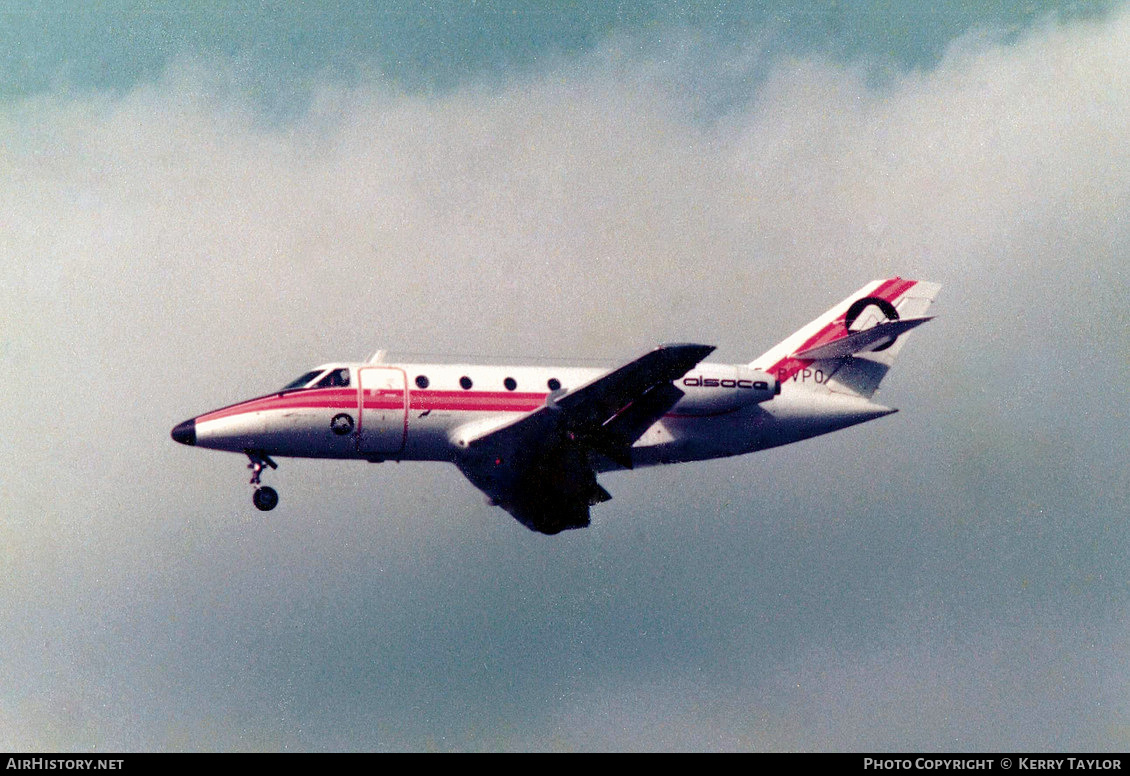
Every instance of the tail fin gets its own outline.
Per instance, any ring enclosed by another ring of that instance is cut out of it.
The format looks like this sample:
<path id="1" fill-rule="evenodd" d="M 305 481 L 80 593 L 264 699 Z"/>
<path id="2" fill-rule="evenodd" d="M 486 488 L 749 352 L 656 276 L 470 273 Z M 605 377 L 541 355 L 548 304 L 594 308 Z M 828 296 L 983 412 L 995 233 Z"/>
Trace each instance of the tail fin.
<path id="1" fill-rule="evenodd" d="M 789 381 L 817 391 L 871 398 L 906 340 L 905 332 L 931 319 L 924 315 L 940 289 L 940 284 L 894 277 L 868 284 L 768 351 L 750 364 L 752 368 L 774 374 L 784 386 Z"/>

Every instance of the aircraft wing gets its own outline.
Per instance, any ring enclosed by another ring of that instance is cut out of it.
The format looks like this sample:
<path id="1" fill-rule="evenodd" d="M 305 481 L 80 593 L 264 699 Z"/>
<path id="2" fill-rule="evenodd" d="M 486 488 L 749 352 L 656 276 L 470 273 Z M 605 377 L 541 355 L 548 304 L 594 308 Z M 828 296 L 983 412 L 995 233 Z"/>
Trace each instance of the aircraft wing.
<path id="1" fill-rule="evenodd" d="M 456 463 L 465 476 L 494 502 L 532 530 L 548 534 L 589 525 L 589 507 L 612 498 L 597 482 L 592 456 L 597 453 L 626 468 L 631 468 L 630 446 L 684 395 L 673 383 L 714 350 L 712 346 L 693 344 L 673 344 L 662 346 L 567 393 L 549 395 L 545 406 L 504 425 L 459 440 L 466 453 Z"/>

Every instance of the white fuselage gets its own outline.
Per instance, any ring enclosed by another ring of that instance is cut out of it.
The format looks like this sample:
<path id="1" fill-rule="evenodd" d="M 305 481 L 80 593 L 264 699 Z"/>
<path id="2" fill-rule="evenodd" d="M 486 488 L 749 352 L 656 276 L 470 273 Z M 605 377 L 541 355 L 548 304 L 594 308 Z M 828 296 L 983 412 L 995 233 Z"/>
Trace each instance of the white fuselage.
<path id="1" fill-rule="evenodd" d="M 177 428 L 174 439 L 206 448 L 277 456 L 369 460 L 459 461 L 466 440 L 503 426 L 606 373 L 603 369 L 567 367 L 397 363 L 328 364 L 311 373 L 307 386 L 283 390 L 200 415 Z M 888 414 L 892 411 L 855 396 L 808 391 L 794 376 L 779 384 L 776 378 L 744 366 L 703 363 L 673 383 L 686 394 L 630 447 L 632 465 L 643 466 L 733 456 L 800 440 Z M 603 458 L 596 463 L 599 471 L 621 467 Z"/>

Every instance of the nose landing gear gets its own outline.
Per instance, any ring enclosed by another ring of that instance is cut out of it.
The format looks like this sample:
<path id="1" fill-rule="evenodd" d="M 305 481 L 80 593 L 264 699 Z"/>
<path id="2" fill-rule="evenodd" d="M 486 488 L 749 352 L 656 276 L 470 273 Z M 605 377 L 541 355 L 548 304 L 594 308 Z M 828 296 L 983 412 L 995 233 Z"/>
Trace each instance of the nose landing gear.
<path id="1" fill-rule="evenodd" d="M 279 498 L 277 491 L 269 486 L 263 486 L 255 490 L 253 494 L 253 503 L 260 511 L 269 511 L 275 508 L 278 502 Z"/>
<path id="2" fill-rule="evenodd" d="M 277 491 L 269 486 L 260 486 L 260 475 L 264 468 L 269 467 L 277 470 L 277 464 L 267 455 L 250 450 L 244 450 L 250 461 L 248 467 L 253 473 L 249 483 L 256 488 L 253 494 L 253 502 L 256 508 L 262 511 L 271 511 L 277 506 L 279 499 Z"/>

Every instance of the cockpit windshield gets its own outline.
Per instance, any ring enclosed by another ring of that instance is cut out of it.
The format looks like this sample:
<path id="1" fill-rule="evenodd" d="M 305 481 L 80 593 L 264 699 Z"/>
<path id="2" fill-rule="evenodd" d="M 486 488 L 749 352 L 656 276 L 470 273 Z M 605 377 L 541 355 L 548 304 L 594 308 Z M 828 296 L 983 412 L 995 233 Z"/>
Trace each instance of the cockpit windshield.
<path id="1" fill-rule="evenodd" d="M 320 388 L 335 387 L 348 387 L 350 383 L 349 368 L 339 368 L 331 371 L 318 381 L 314 387 Z"/>
<path id="2" fill-rule="evenodd" d="M 314 378 L 322 373 L 323 369 L 318 369 L 306 373 L 284 386 L 281 390 L 290 390 L 303 388 Z"/>
<path id="3" fill-rule="evenodd" d="M 308 372 L 284 386 L 281 390 L 285 391 L 311 388 L 348 387 L 350 383 L 350 369 L 344 367 L 333 369 L 319 369 Z M 320 377 L 316 383 L 310 384 L 313 379 Z"/>

